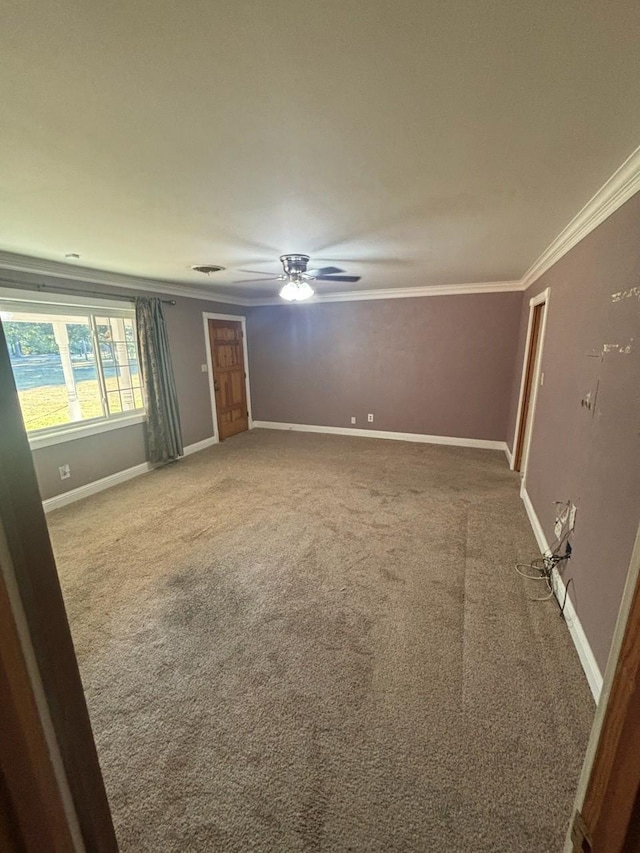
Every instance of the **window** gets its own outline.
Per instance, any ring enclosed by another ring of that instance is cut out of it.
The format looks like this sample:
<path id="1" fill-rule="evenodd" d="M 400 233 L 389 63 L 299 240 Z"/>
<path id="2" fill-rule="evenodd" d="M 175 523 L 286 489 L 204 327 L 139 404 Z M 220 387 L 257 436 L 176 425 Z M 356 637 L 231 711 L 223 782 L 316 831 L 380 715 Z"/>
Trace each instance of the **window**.
<path id="1" fill-rule="evenodd" d="M 30 434 L 37 435 L 78 427 L 82 423 L 100 423 L 142 413 L 144 409 L 135 333 L 134 312 L 129 308 L 85 308 L 77 306 L 4 300 L 0 297 L 0 312 L 26 429 Z"/>

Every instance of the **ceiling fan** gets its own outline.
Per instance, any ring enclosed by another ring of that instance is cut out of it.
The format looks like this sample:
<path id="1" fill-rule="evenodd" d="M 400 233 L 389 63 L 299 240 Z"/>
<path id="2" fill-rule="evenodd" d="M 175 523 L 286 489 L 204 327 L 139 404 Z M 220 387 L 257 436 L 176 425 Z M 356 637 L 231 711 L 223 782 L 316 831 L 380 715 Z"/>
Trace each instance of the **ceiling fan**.
<path id="1" fill-rule="evenodd" d="M 315 291 L 309 282 L 316 281 L 329 281 L 354 283 L 360 280 L 360 276 L 340 275 L 345 271 L 336 267 L 327 267 L 309 270 L 307 268 L 310 257 L 304 254 L 285 254 L 279 257 L 283 267 L 283 273 L 277 276 L 269 276 L 248 281 L 236 282 L 243 284 L 276 280 L 284 282 L 279 294 L 284 299 L 288 301 L 302 301 L 311 297 Z"/>

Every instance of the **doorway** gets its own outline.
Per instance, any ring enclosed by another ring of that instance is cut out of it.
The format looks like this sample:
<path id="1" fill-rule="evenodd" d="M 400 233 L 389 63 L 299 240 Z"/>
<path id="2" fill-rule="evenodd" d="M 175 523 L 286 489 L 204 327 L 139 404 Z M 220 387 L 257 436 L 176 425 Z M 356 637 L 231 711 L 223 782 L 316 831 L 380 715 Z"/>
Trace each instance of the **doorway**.
<path id="1" fill-rule="evenodd" d="M 531 442 L 538 390 L 543 380 L 541 369 L 541 360 L 549 296 L 548 289 L 531 299 L 528 331 L 526 344 L 517 421 L 516 425 L 512 469 L 525 475 Z"/>
<path id="2" fill-rule="evenodd" d="M 246 321 L 244 316 L 213 314 L 204 313 L 204 316 L 211 398 L 214 428 L 220 441 L 247 430 L 251 426 L 246 335 Z"/>

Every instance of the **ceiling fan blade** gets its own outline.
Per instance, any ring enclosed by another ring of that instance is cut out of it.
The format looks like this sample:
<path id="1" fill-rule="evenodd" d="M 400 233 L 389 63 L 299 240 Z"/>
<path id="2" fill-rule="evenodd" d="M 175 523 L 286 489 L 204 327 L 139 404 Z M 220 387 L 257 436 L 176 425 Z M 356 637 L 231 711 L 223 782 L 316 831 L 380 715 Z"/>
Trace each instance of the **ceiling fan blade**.
<path id="1" fill-rule="evenodd" d="M 385 257 L 387 258 L 378 257 L 370 258 L 364 257 L 342 258 L 341 256 L 340 261 L 346 265 L 354 264 L 379 265 L 394 265 L 394 266 L 411 264 L 413 261 L 409 259 L 394 257 Z"/>
<path id="2" fill-rule="evenodd" d="M 313 276 L 316 278 L 324 277 L 324 276 L 336 274 L 344 272 L 344 270 L 336 267 L 323 267 L 325 268 L 316 269 L 308 271 L 308 274 Z"/>
<path id="3" fill-rule="evenodd" d="M 264 277 L 257 279 L 241 280 L 237 280 L 232 283 L 234 284 L 250 284 L 268 282 L 278 280 L 281 278 L 278 276 L 272 276 L 270 277 Z"/>
<path id="4" fill-rule="evenodd" d="M 315 280 L 324 281 L 328 281 L 345 282 L 354 283 L 360 280 L 361 276 L 330 276 L 317 276 Z"/>

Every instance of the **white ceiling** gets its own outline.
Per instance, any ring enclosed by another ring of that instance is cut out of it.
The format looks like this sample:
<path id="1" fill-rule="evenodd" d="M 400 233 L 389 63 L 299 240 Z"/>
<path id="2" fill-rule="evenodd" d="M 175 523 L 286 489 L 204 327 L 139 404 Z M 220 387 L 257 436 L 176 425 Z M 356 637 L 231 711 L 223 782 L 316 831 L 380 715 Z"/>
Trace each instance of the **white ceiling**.
<path id="1" fill-rule="evenodd" d="M 640 142 L 640 4 L 635 0 L 240 0 L 56 0 L 4 0 L 0 32 L 0 249 L 62 262 L 66 252 L 79 252 L 82 266 L 196 285 L 243 297 L 276 294 L 278 284 L 240 285 L 232 281 L 257 277 L 239 269 L 277 274 L 282 251 L 307 252 L 315 265 L 334 264 L 363 277 L 357 288 L 372 289 L 517 279 Z M 188 267 L 215 262 L 229 269 L 208 280 Z M 322 284 L 322 291 L 345 290 L 345 285 Z"/>

